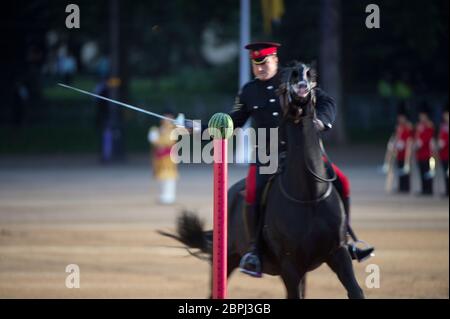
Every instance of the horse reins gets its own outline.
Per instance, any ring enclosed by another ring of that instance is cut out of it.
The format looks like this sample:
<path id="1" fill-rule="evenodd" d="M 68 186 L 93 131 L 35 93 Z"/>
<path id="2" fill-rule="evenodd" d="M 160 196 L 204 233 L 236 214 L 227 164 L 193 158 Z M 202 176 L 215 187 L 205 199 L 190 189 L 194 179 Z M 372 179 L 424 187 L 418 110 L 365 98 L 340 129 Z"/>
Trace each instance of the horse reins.
<path id="1" fill-rule="evenodd" d="M 327 198 L 331 193 L 333 188 L 332 187 L 332 183 L 329 183 L 326 192 L 318 198 L 313 200 L 307 200 L 303 201 L 295 198 L 289 195 L 285 189 L 282 182 L 282 176 L 284 175 L 280 175 L 278 180 L 280 189 L 284 197 L 294 202 L 302 204 L 315 204 Z"/>
<path id="2" fill-rule="evenodd" d="M 328 183 L 327 191 L 317 199 L 304 201 L 295 198 L 289 195 L 284 187 L 282 180 L 282 174 L 280 174 L 280 178 L 278 180 L 281 192 L 288 199 L 295 202 L 302 204 L 312 204 L 317 203 L 327 198 L 331 194 L 332 190 L 332 182 L 337 179 L 337 175 L 333 168 L 333 176 L 330 178 L 323 177 L 316 173 L 308 164 L 306 157 L 305 152 L 303 152 L 304 162 L 307 170 L 314 178 L 317 182 Z M 289 104 L 293 101 L 291 95 L 292 89 L 290 82 L 292 75 L 292 70 L 289 74 L 286 84 L 286 92 Z M 319 138 L 319 144 L 322 154 L 329 163 L 329 158 Z M 313 92 L 316 87 L 315 85 L 308 89 L 307 93 Z M 311 102 L 315 106 L 315 97 Z M 314 109 L 314 114 L 311 118 L 315 119 L 315 107 Z M 282 122 L 282 126 L 284 126 L 285 120 L 285 116 Z M 300 119 L 309 118 L 309 116 L 305 117 L 305 116 Z"/>
<path id="3" fill-rule="evenodd" d="M 310 168 L 306 159 L 306 156 L 304 152 L 303 154 L 305 165 L 308 171 L 316 180 L 316 181 L 326 183 L 330 183 L 334 182 L 337 178 L 337 175 L 333 168 L 332 170 L 333 172 L 333 176 L 330 178 L 323 177 L 314 172 L 314 170 Z M 321 142 L 319 142 L 319 144 L 321 147 L 321 151 L 324 156 L 326 160 L 326 161 L 331 163 L 329 160 L 329 158 L 325 151 Z"/>

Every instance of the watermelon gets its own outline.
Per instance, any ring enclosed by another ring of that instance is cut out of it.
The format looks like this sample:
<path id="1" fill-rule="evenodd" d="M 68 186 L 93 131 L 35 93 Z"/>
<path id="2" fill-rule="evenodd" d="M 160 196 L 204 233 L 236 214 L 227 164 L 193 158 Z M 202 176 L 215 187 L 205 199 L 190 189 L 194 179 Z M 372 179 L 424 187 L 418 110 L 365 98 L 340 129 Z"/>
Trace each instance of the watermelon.
<path id="1" fill-rule="evenodd" d="M 215 139 L 227 139 L 231 137 L 233 133 L 233 123 L 232 119 L 228 114 L 224 113 L 216 113 L 210 118 L 208 125 L 208 130 L 210 135 Z"/>

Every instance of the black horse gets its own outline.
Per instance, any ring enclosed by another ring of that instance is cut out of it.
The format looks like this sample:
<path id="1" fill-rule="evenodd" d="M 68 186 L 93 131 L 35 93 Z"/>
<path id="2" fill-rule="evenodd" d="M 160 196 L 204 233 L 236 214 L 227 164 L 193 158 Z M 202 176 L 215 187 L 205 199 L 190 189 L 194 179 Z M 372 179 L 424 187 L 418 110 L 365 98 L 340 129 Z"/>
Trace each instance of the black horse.
<path id="1" fill-rule="evenodd" d="M 325 263 L 335 272 L 347 291 L 349 298 L 364 298 L 363 292 L 356 280 L 350 255 L 345 244 L 345 224 L 344 209 L 339 195 L 332 185 L 332 178 L 327 178 L 320 145 L 321 141 L 314 124 L 315 112 L 315 72 L 310 67 L 300 63 L 296 63 L 285 69 L 282 85 L 278 90 L 284 115 L 280 129 L 287 143 L 287 152 L 282 172 L 274 176 L 268 189 L 264 206 L 263 224 L 261 236 L 261 249 L 263 273 L 281 276 L 287 290 L 287 298 L 304 298 L 305 274 Z M 243 217 L 245 179 L 231 186 L 228 193 L 228 276 L 238 267 L 241 257 L 246 253 L 249 241 Z M 212 231 L 204 231 L 202 223 L 195 214 L 186 213 L 178 219 L 178 234 L 173 236 L 191 248 L 197 248 L 206 253 L 211 253 Z"/>

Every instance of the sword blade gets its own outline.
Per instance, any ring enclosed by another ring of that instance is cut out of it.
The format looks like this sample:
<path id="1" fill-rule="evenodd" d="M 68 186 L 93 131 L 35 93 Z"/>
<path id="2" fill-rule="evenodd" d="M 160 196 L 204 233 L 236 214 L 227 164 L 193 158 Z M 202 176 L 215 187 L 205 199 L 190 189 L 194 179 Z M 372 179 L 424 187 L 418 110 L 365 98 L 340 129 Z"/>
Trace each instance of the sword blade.
<path id="1" fill-rule="evenodd" d="M 59 83 L 57 84 L 60 86 L 66 88 L 94 97 L 113 103 L 133 110 L 152 116 L 163 119 L 168 120 L 172 122 L 177 122 L 177 119 L 170 118 L 153 112 L 136 107 L 132 105 L 128 104 L 118 101 L 99 95 L 80 89 L 65 84 Z M 178 125 L 180 125 L 179 122 Z M 185 120 L 188 121 L 190 120 Z"/>

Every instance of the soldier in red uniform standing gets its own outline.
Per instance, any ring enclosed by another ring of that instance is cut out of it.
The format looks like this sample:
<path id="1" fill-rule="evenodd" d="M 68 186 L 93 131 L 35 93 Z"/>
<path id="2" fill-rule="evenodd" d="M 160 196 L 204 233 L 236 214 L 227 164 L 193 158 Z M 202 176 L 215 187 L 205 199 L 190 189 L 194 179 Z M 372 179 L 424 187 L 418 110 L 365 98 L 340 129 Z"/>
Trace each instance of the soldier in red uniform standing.
<path id="1" fill-rule="evenodd" d="M 439 150 L 439 158 L 443 169 L 445 185 L 446 192 L 446 196 L 449 196 L 449 173 L 448 169 L 449 157 L 449 108 L 448 110 L 449 105 L 447 103 L 447 106 L 443 113 L 443 118 L 440 127 L 438 144 Z"/>
<path id="2" fill-rule="evenodd" d="M 419 110 L 419 121 L 416 127 L 415 138 L 416 159 L 418 164 L 422 186 L 421 193 L 423 195 L 432 195 L 433 193 L 434 167 L 431 167 L 430 162 L 433 152 L 434 147 L 433 138 L 435 133 L 435 129 L 430 117 L 430 110 L 427 104 L 423 103 Z"/>
<path id="3" fill-rule="evenodd" d="M 399 107 L 397 118 L 397 123 L 395 135 L 394 148 L 396 155 L 396 164 L 398 171 L 399 180 L 398 185 L 398 193 L 410 193 L 410 171 L 411 155 L 414 135 L 413 132 L 413 124 L 409 121 L 405 105 L 403 102 Z"/>

